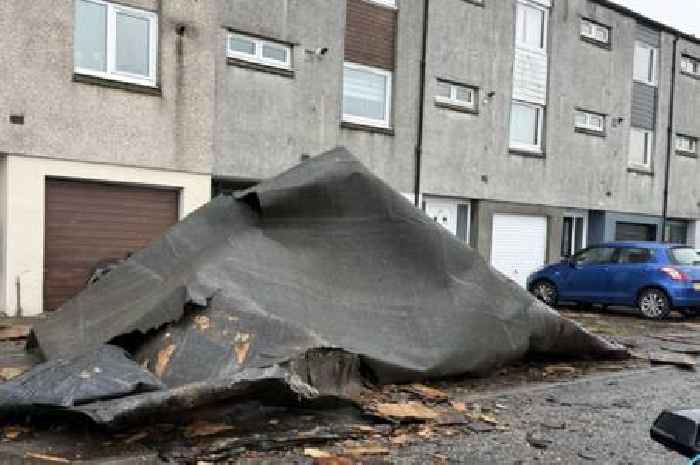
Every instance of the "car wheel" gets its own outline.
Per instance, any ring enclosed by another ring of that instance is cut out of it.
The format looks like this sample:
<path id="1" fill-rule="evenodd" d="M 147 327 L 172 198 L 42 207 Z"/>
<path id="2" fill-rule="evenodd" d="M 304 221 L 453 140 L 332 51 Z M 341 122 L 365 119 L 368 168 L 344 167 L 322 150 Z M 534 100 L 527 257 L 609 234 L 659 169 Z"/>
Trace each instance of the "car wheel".
<path id="1" fill-rule="evenodd" d="M 639 296 L 637 304 L 638 308 L 645 318 L 659 320 L 667 317 L 671 310 L 671 304 L 665 292 L 659 289 L 651 288 L 643 291 Z"/>
<path id="2" fill-rule="evenodd" d="M 555 285 L 548 281 L 538 281 L 532 285 L 531 289 L 531 293 L 539 300 L 550 306 L 556 305 L 558 300 L 558 293 Z"/>

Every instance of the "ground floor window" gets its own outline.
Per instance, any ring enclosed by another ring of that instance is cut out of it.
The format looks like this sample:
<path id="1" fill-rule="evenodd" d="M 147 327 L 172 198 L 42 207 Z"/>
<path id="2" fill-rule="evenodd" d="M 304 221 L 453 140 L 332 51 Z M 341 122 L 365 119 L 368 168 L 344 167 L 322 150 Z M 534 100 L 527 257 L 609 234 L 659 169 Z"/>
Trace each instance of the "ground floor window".
<path id="1" fill-rule="evenodd" d="M 568 257 L 573 255 L 586 246 L 585 233 L 585 220 L 584 216 L 572 215 L 563 217 L 563 222 L 561 248 L 561 257 Z"/>
<path id="2" fill-rule="evenodd" d="M 615 240 L 620 241 L 656 241 L 657 233 L 657 226 L 653 224 L 633 223 L 627 222 L 617 222 L 616 225 L 615 236 Z"/>
<path id="3" fill-rule="evenodd" d="M 666 229 L 665 234 L 666 242 L 676 244 L 687 244 L 688 234 L 688 223 L 681 221 L 670 221 L 666 223 Z"/>

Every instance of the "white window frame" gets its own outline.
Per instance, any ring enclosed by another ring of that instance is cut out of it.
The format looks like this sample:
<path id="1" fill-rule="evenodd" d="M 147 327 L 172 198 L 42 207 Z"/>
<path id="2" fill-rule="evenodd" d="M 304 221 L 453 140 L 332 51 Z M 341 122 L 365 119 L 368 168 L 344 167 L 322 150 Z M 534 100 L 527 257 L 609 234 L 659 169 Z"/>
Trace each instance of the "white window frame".
<path id="1" fill-rule="evenodd" d="M 509 119 L 509 148 L 511 149 L 535 153 L 542 153 L 542 147 L 543 127 L 545 106 L 519 100 L 511 100 L 511 115 Z M 512 106 L 517 104 L 537 109 L 537 144 L 525 144 L 518 142 L 511 141 L 511 132 L 510 125 L 512 121 Z"/>
<path id="2" fill-rule="evenodd" d="M 366 1 L 380 5 L 388 8 L 395 9 L 397 8 L 397 0 L 364 0 Z"/>
<path id="3" fill-rule="evenodd" d="M 526 50 L 534 51 L 539 53 L 546 54 L 548 47 L 549 8 L 547 6 L 527 0 L 518 0 L 516 7 L 516 15 L 515 42 L 517 47 Z M 543 18 L 542 35 L 541 39 L 542 43 L 542 47 L 534 47 L 519 40 L 520 38 L 521 20 L 524 16 L 519 15 L 519 9 L 523 6 L 539 10 L 543 13 Z"/>
<path id="4" fill-rule="evenodd" d="M 438 84 L 443 84 L 449 86 L 450 90 L 450 97 L 446 97 L 441 95 L 436 95 L 435 100 L 436 102 L 472 110 L 476 110 L 477 89 L 471 86 L 460 84 L 456 84 L 448 81 L 438 80 Z M 463 89 L 468 91 L 471 99 L 467 101 L 457 98 L 458 89 Z"/>
<path id="5" fill-rule="evenodd" d="M 227 57 L 276 68 L 288 70 L 292 69 L 292 46 L 284 43 L 268 40 L 242 33 L 230 31 L 227 36 Z M 250 42 L 254 44 L 255 50 L 255 54 L 249 54 L 231 49 L 231 38 L 239 38 Z M 282 61 L 269 58 L 263 56 L 264 45 L 272 46 L 286 50 L 286 60 Z"/>
<path id="6" fill-rule="evenodd" d="M 681 63 L 680 67 L 682 73 L 688 74 L 692 76 L 700 77 L 700 60 L 694 58 L 686 55 L 681 56 Z"/>
<path id="7" fill-rule="evenodd" d="M 597 23 L 591 20 L 583 18 L 581 21 L 581 36 L 594 41 L 601 44 L 608 45 L 610 44 L 610 28 Z M 597 37 L 596 33 L 598 30 L 605 31 L 605 40 L 602 40 Z M 591 26 L 591 33 L 586 32 L 583 27 L 587 25 Z"/>
<path id="8" fill-rule="evenodd" d="M 345 122 L 388 129 L 391 127 L 392 90 L 393 72 L 382 69 L 345 61 L 343 67 L 344 71 L 347 68 L 363 71 L 381 76 L 386 80 L 386 90 L 385 109 L 384 113 L 385 117 L 383 120 L 368 118 L 345 113 L 344 107 L 342 111 L 342 121 Z M 341 102 L 344 98 L 344 95 L 341 95 Z"/>
<path id="9" fill-rule="evenodd" d="M 587 246 L 588 215 L 583 213 L 578 213 L 568 212 L 563 215 L 562 222 L 562 228 L 564 227 L 564 223 L 563 219 L 568 218 L 572 218 L 572 239 L 570 248 L 569 252 L 569 256 L 572 256 L 579 251 L 575 251 L 576 246 L 575 235 L 575 231 L 576 219 L 582 219 L 582 236 L 581 249 L 579 250 L 584 250 Z"/>
<path id="10" fill-rule="evenodd" d="M 102 0 L 76 0 L 81 2 L 85 2 L 105 6 L 107 22 L 105 42 L 106 46 L 106 72 L 79 67 L 74 64 L 74 72 L 80 74 L 152 87 L 156 87 L 157 83 L 158 51 L 158 42 L 159 30 L 157 13 L 149 11 L 121 5 Z M 116 20 L 118 12 L 145 19 L 149 21 L 149 76 L 141 76 L 116 70 Z"/>
<path id="11" fill-rule="evenodd" d="M 605 133 L 606 123 L 606 119 L 605 115 L 597 113 L 584 110 L 577 109 L 575 113 L 574 124 L 576 129 L 581 129 L 598 133 L 603 134 Z M 594 117 L 601 118 L 602 122 L 601 126 L 599 128 L 591 123 Z M 576 117 L 579 114 L 585 115 L 586 122 L 583 124 L 579 124 Z"/>
<path id="12" fill-rule="evenodd" d="M 676 134 L 676 142 L 675 147 L 677 152 L 685 154 L 697 155 L 698 138 L 682 134 Z M 681 141 L 688 141 L 690 148 L 688 149 L 681 147 Z"/>
<path id="13" fill-rule="evenodd" d="M 640 41 L 635 41 L 635 54 L 633 68 L 633 78 L 635 82 L 639 82 L 648 85 L 657 87 L 658 83 L 659 50 L 658 48 Z M 650 63 L 651 71 L 652 79 L 641 79 L 634 75 L 634 72 L 636 68 L 636 57 L 638 48 L 644 49 L 649 53 L 653 55 Z"/>
<path id="14" fill-rule="evenodd" d="M 640 128 L 632 127 L 630 129 L 630 141 L 631 141 L 632 133 L 635 132 L 642 133 L 645 138 L 645 151 L 646 163 L 639 163 L 629 160 L 629 154 L 628 157 L 628 162 L 631 167 L 644 169 L 645 170 L 650 170 L 651 168 L 652 157 L 654 152 L 655 136 L 655 132 L 652 130 Z M 631 148 L 631 143 L 630 144 L 630 150 Z"/>

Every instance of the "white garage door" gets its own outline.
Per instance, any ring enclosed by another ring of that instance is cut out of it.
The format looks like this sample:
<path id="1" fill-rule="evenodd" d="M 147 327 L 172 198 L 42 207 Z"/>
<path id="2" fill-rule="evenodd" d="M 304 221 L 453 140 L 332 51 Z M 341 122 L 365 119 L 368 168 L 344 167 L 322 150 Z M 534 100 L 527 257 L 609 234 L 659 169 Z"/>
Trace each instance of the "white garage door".
<path id="1" fill-rule="evenodd" d="M 547 217 L 504 214 L 495 214 L 493 220 L 491 263 L 496 269 L 525 288 L 527 276 L 545 264 L 547 233 Z"/>

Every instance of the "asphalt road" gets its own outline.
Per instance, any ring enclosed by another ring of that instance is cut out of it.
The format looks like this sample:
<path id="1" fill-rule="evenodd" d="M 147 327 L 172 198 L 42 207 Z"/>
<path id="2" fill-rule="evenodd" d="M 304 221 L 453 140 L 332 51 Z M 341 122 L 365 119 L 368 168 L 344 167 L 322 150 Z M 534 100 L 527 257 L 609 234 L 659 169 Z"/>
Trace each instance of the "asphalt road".
<path id="1" fill-rule="evenodd" d="M 509 424 L 508 431 L 474 434 L 411 446 L 399 450 L 391 463 L 410 465 L 436 463 L 436 457 L 447 456 L 441 463 L 484 464 L 659 464 L 670 465 L 687 463 L 685 459 L 669 451 L 649 439 L 649 427 L 660 411 L 666 408 L 700 408 L 700 379 L 695 372 L 682 371 L 672 366 L 639 371 L 597 376 L 559 384 L 520 388 L 493 396 L 479 399 L 484 406 L 499 404 L 501 408 L 496 415 L 500 422 Z M 541 449 L 530 444 L 535 442 Z"/>

